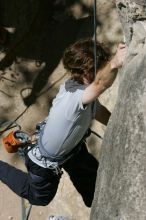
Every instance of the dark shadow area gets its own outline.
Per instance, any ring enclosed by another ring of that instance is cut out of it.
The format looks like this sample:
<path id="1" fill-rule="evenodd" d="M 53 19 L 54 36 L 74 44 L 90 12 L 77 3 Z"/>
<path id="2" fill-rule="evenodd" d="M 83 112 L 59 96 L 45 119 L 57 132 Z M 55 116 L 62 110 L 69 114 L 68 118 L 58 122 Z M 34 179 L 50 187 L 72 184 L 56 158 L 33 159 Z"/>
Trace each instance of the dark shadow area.
<path id="1" fill-rule="evenodd" d="M 59 63 L 63 53 L 64 49 L 69 45 L 78 39 L 84 37 L 92 37 L 94 29 L 93 28 L 93 14 L 92 9 L 87 7 L 82 3 L 82 8 L 86 14 L 88 12 L 91 16 L 84 18 L 79 19 L 75 19 L 72 15 L 67 14 L 67 10 L 74 4 L 81 1 L 72 0 L 62 1 L 40 0 L 38 5 L 38 10 L 35 14 L 34 19 L 30 22 L 30 26 L 28 29 L 19 40 L 19 41 L 7 49 L 7 54 L 0 64 L 0 69 L 4 70 L 7 67 L 11 65 L 14 60 L 16 60 L 16 57 L 21 57 L 27 60 L 34 60 L 38 61 L 38 65 L 45 62 L 46 66 L 37 76 L 34 81 L 33 86 L 32 92 L 29 97 L 24 99 L 25 104 L 28 106 L 35 102 L 37 96 L 42 89 L 46 84 L 47 80 Z M 29 72 L 21 72 L 27 76 L 24 78 L 28 78 Z M 13 26 L 16 24 L 9 23 Z M 20 27 L 17 32 L 21 31 Z M 15 12 L 17 14 L 17 7 Z M 23 2 L 21 0 L 21 5 Z M 61 19 L 59 19 L 59 15 Z"/>
<path id="2" fill-rule="evenodd" d="M 60 11 L 61 10 L 62 12 L 65 8 L 65 10 L 69 10 L 70 12 L 70 8 L 76 4 L 79 4 L 82 9 L 83 14 L 87 14 L 87 13 L 91 15 L 93 14 L 93 7 L 88 5 L 88 7 L 83 1 L 79 0 L 57 0 L 53 1 L 53 4 L 56 8 L 57 9 Z M 94 2 L 94 0 L 92 4 L 93 6 Z"/>

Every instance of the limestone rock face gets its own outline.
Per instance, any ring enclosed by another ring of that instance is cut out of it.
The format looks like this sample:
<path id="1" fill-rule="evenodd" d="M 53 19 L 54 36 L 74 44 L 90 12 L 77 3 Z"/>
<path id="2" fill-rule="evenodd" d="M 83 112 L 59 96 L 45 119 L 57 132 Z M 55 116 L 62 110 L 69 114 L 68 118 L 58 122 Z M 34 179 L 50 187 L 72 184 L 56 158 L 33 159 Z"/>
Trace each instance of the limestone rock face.
<path id="1" fill-rule="evenodd" d="M 117 9 L 120 15 L 121 20 L 123 27 L 126 40 L 127 44 L 129 44 L 132 38 L 133 32 L 133 27 L 132 27 L 134 22 L 138 20 L 145 20 L 146 18 L 146 5 L 145 0 L 118 0 L 116 1 L 117 7 Z"/>
<path id="2" fill-rule="evenodd" d="M 146 1 L 121 1 L 117 1 L 117 7 L 119 8 L 121 2 L 120 15 L 124 25 L 125 23 L 123 11 L 128 3 L 128 8 L 127 12 L 129 17 L 129 8 L 131 9 L 136 2 L 135 12 L 139 6 L 142 10 L 138 17 L 143 17 L 142 21 L 138 19 L 128 20 L 130 25 L 129 27 L 132 28 L 131 36 L 129 39 L 129 33 L 126 37 L 127 43 L 129 45 L 127 57 L 122 69 L 120 71 L 120 83 L 117 101 L 104 136 L 100 158 L 100 166 L 98 172 L 94 201 L 92 206 L 91 215 L 91 220 L 139 220 L 145 220 L 146 218 L 146 159 L 146 80 L 146 26 L 145 15 Z"/>

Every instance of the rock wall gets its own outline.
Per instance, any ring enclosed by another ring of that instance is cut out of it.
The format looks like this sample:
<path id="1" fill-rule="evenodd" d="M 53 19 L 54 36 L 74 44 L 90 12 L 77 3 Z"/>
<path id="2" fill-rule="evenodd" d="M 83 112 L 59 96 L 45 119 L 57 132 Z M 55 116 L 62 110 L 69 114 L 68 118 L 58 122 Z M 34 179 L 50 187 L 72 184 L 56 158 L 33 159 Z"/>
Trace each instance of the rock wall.
<path id="1" fill-rule="evenodd" d="M 124 30 L 128 47 L 128 53 L 123 68 L 119 71 L 120 79 L 120 84 L 116 104 L 104 136 L 100 158 L 100 167 L 98 171 L 94 201 L 92 206 L 91 215 L 91 220 L 145 220 L 146 218 L 146 169 L 146 147 L 146 86 L 146 19 L 146 1 L 124 1 L 117 0 L 117 6 L 122 22 L 124 26 Z"/>

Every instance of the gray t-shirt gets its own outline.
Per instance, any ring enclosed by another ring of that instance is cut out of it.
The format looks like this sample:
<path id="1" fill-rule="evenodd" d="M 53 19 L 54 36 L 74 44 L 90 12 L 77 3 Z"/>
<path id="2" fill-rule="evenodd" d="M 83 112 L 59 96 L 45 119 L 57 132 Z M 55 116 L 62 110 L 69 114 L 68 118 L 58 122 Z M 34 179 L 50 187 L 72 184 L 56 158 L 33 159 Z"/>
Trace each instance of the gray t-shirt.
<path id="1" fill-rule="evenodd" d="M 59 156 L 64 155 L 70 152 L 80 141 L 89 127 L 90 127 L 91 122 L 94 117 L 93 109 L 93 103 L 88 104 L 85 108 L 82 104 L 82 97 L 85 87 L 84 85 L 79 84 L 72 80 L 67 80 L 60 88 L 59 92 L 54 100 L 53 99 L 52 107 L 50 110 L 49 115 L 46 120 L 46 124 L 40 136 L 40 141 L 41 145 L 39 146 L 41 154 L 47 157 L 47 155 L 54 156 Z M 101 104 L 97 100 L 97 107 Z M 96 112 L 96 107 L 94 109 Z"/>
<path id="2" fill-rule="evenodd" d="M 35 163 L 45 168 L 54 167 L 58 167 L 59 162 L 52 162 L 46 158 L 63 156 L 68 154 L 81 140 L 90 126 L 91 122 L 94 117 L 97 110 L 100 105 L 98 100 L 91 103 L 85 106 L 82 105 L 82 96 L 86 86 L 78 83 L 72 80 L 67 80 L 60 88 L 59 92 L 56 97 L 53 101 L 49 114 L 45 121 L 46 124 L 42 126 L 38 136 L 37 145 L 31 149 L 28 153 L 30 159 Z"/>

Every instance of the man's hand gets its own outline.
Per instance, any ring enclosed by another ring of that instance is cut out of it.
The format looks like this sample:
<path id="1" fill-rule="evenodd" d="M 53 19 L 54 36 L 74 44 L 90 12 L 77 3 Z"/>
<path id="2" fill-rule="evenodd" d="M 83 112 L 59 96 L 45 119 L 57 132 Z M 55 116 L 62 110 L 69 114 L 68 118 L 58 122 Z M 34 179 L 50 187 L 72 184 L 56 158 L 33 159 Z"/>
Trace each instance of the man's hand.
<path id="1" fill-rule="evenodd" d="M 110 62 L 111 64 L 111 69 L 116 69 L 122 66 L 124 60 L 127 52 L 127 48 L 126 44 L 122 43 L 120 43 L 117 48 L 116 54 L 114 56 Z"/>

